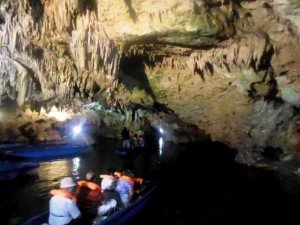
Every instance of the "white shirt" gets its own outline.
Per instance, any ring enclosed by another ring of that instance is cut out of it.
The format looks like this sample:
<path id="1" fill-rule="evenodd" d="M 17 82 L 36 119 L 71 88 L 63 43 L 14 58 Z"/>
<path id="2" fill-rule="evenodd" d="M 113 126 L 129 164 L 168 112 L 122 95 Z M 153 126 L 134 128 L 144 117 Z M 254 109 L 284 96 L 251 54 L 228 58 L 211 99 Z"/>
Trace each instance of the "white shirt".
<path id="1" fill-rule="evenodd" d="M 53 196 L 50 201 L 49 206 L 50 209 L 49 222 L 50 225 L 63 225 L 67 224 L 73 219 L 75 219 L 80 216 L 80 212 L 75 202 L 67 198 L 66 198 L 59 196 Z"/>
<path id="2" fill-rule="evenodd" d="M 102 191 L 105 190 L 114 190 L 115 188 L 115 180 L 107 178 L 103 178 L 101 182 L 101 187 Z"/>

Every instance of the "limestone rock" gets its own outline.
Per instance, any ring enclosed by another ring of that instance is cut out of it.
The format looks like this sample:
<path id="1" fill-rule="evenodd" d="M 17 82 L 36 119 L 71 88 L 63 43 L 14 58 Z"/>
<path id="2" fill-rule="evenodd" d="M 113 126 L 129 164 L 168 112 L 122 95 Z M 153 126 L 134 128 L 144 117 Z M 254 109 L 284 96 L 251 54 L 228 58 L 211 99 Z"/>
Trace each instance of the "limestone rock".
<path id="1" fill-rule="evenodd" d="M 299 54 L 299 3 L 295 0 L 267 0 L 239 1 L 169 0 L 165 1 L 151 0 L 137 0 L 133 1 L 115 0 L 86 1 L 82 0 L 23 0 L 17 1 L 1 0 L 0 8 L 0 106 L 8 110 L 16 110 L 29 105 L 33 110 L 27 115 L 20 114 L 22 118 L 12 116 L 3 124 L 2 133 L 4 140 L 15 141 L 21 134 L 14 126 L 19 127 L 29 122 L 35 139 L 41 140 L 60 140 L 59 133 L 45 125 L 66 123 L 48 115 L 50 108 L 54 106 L 66 108 L 65 112 L 72 118 L 81 117 L 85 112 L 84 105 L 99 101 L 104 106 L 95 113 L 88 114 L 87 118 L 96 118 L 88 125 L 94 131 L 101 127 L 97 134 L 116 137 L 123 126 L 131 126 L 134 133 L 143 127 L 143 119 L 148 118 L 154 126 L 160 120 L 156 114 L 163 112 L 169 115 L 164 118 L 170 139 L 177 142 L 192 141 L 204 134 L 209 134 L 213 140 L 219 140 L 241 151 L 241 162 L 251 161 L 252 150 L 262 151 L 267 147 L 280 147 L 287 153 L 298 152 L 299 142 L 297 127 L 300 101 Z M 43 105 L 46 113 L 37 114 Z M 41 118 L 47 122 L 37 123 Z M 53 132 L 47 138 L 46 132 Z M 8 135 L 6 129 L 11 131 Z"/>

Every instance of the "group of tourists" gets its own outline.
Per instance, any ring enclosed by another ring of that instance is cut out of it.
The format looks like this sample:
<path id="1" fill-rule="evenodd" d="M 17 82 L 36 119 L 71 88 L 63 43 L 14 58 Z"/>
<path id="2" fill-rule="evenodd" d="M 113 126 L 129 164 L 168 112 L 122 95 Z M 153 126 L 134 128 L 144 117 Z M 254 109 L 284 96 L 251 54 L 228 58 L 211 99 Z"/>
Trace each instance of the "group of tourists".
<path id="1" fill-rule="evenodd" d="M 121 172 L 114 172 L 111 170 L 106 174 L 99 175 L 102 179 L 101 184 L 97 184 L 95 180 L 96 178 L 95 173 L 91 171 L 86 174 L 86 179 L 75 183 L 73 179 L 70 177 L 63 178 L 60 183 L 60 189 L 51 190 L 50 194 L 53 196 L 50 201 L 49 206 L 49 225 L 55 225 L 78 224 L 82 225 L 91 223 L 91 221 L 97 217 L 104 218 L 117 209 L 127 206 L 133 199 L 136 193 L 137 193 L 135 189 L 136 185 L 141 185 L 144 181 L 140 178 L 135 178 L 133 174 L 130 170 L 125 170 Z"/>
<path id="2" fill-rule="evenodd" d="M 122 146 L 122 148 L 133 149 L 143 148 L 145 145 L 145 141 L 143 135 L 139 134 L 141 135 L 134 134 L 132 139 L 130 136 L 129 131 L 126 127 L 124 127 L 121 133 L 123 141 Z"/>

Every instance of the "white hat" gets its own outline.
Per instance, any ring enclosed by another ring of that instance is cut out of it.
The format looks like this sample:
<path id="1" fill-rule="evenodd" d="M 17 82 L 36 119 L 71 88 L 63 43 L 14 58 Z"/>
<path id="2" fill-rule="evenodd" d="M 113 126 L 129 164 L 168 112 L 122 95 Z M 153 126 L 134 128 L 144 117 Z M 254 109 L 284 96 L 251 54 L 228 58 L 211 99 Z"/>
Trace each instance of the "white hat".
<path id="1" fill-rule="evenodd" d="M 75 187 L 76 185 L 76 184 L 71 177 L 65 177 L 67 178 L 63 178 L 60 183 L 60 188 L 68 188 Z"/>

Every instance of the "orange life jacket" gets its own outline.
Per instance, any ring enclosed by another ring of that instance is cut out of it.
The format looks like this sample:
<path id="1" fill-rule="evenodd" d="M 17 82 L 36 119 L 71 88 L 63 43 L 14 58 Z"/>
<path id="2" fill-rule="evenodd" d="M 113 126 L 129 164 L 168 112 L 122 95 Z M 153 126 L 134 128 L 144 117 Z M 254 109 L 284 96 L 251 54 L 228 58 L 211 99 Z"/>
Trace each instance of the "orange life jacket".
<path id="1" fill-rule="evenodd" d="M 143 183 L 143 179 L 141 178 L 131 177 L 122 175 L 120 172 L 115 172 L 114 175 L 116 176 L 120 179 L 122 179 L 131 183 L 135 183 L 134 182 L 141 184 Z"/>
<path id="2" fill-rule="evenodd" d="M 78 181 L 78 183 L 77 183 L 79 187 L 87 187 L 92 190 L 94 190 L 101 189 L 99 185 L 95 183 L 86 181 Z"/>
<path id="3" fill-rule="evenodd" d="M 104 199 L 104 197 L 101 191 L 101 187 L 95 183 L 86 181 L 79 181 L 78 183 L 78 187 L 76 191 L 76 194 L 78 207 L 84 215 L 85 214 L 97 216 L 97 210 L 99 206 Z"/>
<path id="4" fill-rule="evenodd" d="M 69 192 L 65 190 L 61 189 L 54 189 L 50 191 L 50 194 L 55 196 L 59 196 L 62 197 L 67 198 L 73 201 L 76 201 L 76 197 Z"/>

